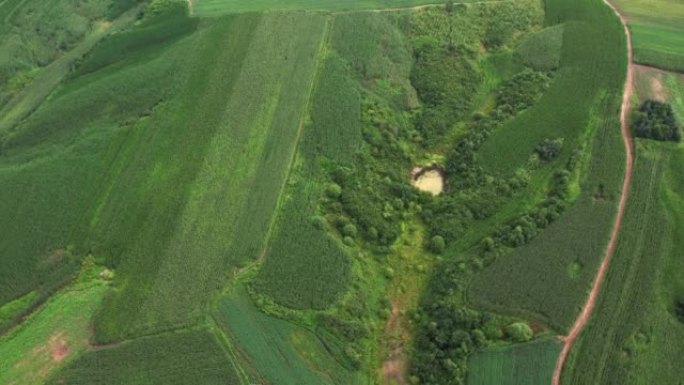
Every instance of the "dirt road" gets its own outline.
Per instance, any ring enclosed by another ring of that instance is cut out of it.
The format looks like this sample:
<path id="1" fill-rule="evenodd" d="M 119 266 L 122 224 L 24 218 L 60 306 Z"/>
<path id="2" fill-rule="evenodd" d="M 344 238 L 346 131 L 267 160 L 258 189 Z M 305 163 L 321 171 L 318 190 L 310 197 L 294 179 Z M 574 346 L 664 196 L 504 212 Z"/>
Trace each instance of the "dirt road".
<path id="1" fill-rule="evenodd" d="M 589 296 L 581 312 L 567 336 L 562 338 L 564 345 L 557 361 L 553 376 L 553 385 L 560 385 L 563 367 L 576 339 L 583 329 L 592 314 L 611 260 L 615 250 L 623 218 L 632 177 L 633 165 L 633 148 L 631 135 L 629 130 L 628 119 L 630 104 L 633 91 L 633 58 L 631 34 L 627 26 L 627 21 L 609 1 L 603 0 L 618 16 L 622 22 L 627 41 L 628 55 L 628 70 L 624 90 L 620 118 L 622 135 L 626 151 L 626 169 L 616 218 L 610 239 Z"/>

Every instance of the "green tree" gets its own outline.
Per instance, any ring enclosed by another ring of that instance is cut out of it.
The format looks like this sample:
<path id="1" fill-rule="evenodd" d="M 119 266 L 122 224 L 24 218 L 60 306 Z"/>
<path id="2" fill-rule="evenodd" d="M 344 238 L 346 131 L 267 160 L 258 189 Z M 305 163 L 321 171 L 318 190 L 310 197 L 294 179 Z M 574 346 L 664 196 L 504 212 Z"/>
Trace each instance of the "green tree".
<path id="1" fill-rule="evenodd" d="M 444 252 L 446 245 L 445 241 L 443 237 L 438 235 L 434 235 L 436 236 L 433 236 L 430 242 L 429 247 L 432 252 L 436 254 L 440 254 Z"/>
<path id="2" fill-rule="evenodd" d="M 524 322 L 516 322 L 506 327 L 506 333 L 513 341 L 518 342 L 525 342 L 531 340 L 534 334 L 532 330 L 528 324 Z"/>

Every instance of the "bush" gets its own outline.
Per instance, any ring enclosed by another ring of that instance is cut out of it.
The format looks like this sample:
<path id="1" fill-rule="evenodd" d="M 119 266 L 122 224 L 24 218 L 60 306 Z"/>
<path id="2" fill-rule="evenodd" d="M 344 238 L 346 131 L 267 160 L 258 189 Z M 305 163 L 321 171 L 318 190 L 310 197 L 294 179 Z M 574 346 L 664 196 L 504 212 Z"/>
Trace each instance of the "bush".
<path id="1" fill-rule="evenodd" d="M 432 237 L 429 247 L 432 252 L 436 254 L 440 254 L 444 252 L 446 245 L 444 238 L 441 236 L 437 235 Z"/>
<path id="2" fill-rule="evenodd" d="M 535 150 L 535 151 L 543 161 L 549 161 L 557 157 L 560 153 L 562 151 L 564 139 L 562 138 L 552 139 L 546 139 L 539 144 Z"/>
<path id="3" fill-rule="evenodd" d="M 526 342 L 532 339 L 534 333 L 530 327 L 526 323 L 522 322 L 516 322 L 506 327 L 506 335 L 516 342 Z"/>
<path id="4" fill-rule="evenodd" d="M 343 235 L 349 237 L 354 238 L 357 236 L 358 232 L 357 227 L 353 224 L 350 223 L 344 226 L 342 231 Z"/>

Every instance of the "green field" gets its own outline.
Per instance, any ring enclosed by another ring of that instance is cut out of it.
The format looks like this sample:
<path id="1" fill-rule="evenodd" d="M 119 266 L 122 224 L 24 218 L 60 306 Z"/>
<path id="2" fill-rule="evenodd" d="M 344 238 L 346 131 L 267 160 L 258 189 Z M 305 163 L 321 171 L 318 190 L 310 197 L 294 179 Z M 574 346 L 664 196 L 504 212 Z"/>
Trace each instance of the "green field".
<path id="1" fill-rule="evenodd" d="M 164 384 L 185 385 L 238 385 L 240 382 L 236 372 L 219 341 L 215 335 L 206 330 L 190 330 L 137 339 L 132 341 L 95 349 L 84 353 L 70 365 L 45 383 L 53 385 L 66 384 L 148 385 Z"/>
<path id="2" fill-rule="evenodd" d="M 525 0 L 434 4 L 421 0 L 148 0 L 51 0 L 51 10 L 36 0 L 0 0 L 0 265 L 0 384 L 153 384 L 320 385 L 387 384 L 547 384 L 561 345 L 549 334 L 566 330 L 583 302 L 612 225 L 625 163 L 617 116 L 625 73 L 625 40 L 618 18 L 599 0 Z M 666 210 L 646 198 L 629 210 L 626 231 L 635 234 L 618 252 L 616 271 L 625 271 L 629 279 L 621 280 L 611 271 L 601 311 L 587 330 L 597 343 L 581 341 L 566 378 L 579 384 L 591 383 L 590 375 L 627 380 L 659 375 L 667 384 L 676 381 L 661 358 L 681 352 L 648 342 L 680 337 L 673 325 L 684 286 L 676 273 L 683 267 L 673 256 L 679 241 L 651 225 L 666 217 L 673 235 L 679 223 L 682 151 L 674 145 L 639 144 L 638 175 L 654 175 L 653 183 L 633 188 L 635 197 L 652 196 L 656 185 Z M 609 376 L 615 345 L 610 333 L 626 334 L 629 375 Z M 633 318 L 620 329 L 614 314 L 630 315 L 628 298 L 650 298 L 651 314 Z M 443 179 L 442 192 L 434 196 L 411 185 L 427 170 Z M 676 114 L 684 114 L 680 84 L 674 75 L 663 78 Z M 651 248 L 660 258 L 648 266 L 645 250 Z"/>
<path id="3" fill-rule="evenodd" d="M 684 4 L 676 0 L 658 0 L 654 1 L 642 0 L 616 0 L 615 4 L 626 16 L 633 35 L 633 41 L 635 52 L 634 58 L 637 63 L 655 66 L 663 69 L 684 72 Z"/>
<path id="4" fill-rule="evenodd" d="M 283 1 L 279 0 L 255 0 L 251 1 L 233 0 L 195 0 L 193 7 L 193 15 L 201 17 L 209 17 L 235 13 L 269 11 L 283 11 L 306 10 L 329 11 L 345 11 L 371 9 L 404 8 L 422 5 L 443 4 L 443 2 L 431 0 L 287 0 Z M 466 3 L 475 2 L 475 0 L 460 0 L 455 3 Z"/>
<path id="5" fill-rule="evenodd" d="M 556 359 L 560 351 L 560 344 L 552 339 L 543 339 L 538 341 L 517 345 L 484 349 L 475 353 L 469 361 L 468 385 L 516 385 L 520 384 L 533 385 L 546 385 L 550 383 Z"/>
<path id="6" fill-rule="evenodd" d="M 558 17 L 567 17 L 563 37 L 563 53 L 560 70 L 551 87 L 537 105 L 497 132 L 483 147 L 483 156 L 491 168 L 508 172 L 524 163 L 542 138 L 564 137 L 563 151 L 582 146 L 585 154 L 591 154 L 591 158 L 582 162 L 582 175 L 578 180 L 581 191 L 574 203 L 561 218 L 531 242 L 498 259 L 481 274 L 476 277 L 469 291 L 469 297 L 475 304 L 500 311 L 507 311 L 531 317 L 560 330 L 564 330 L 571 325 L 585 297 L 603 253 L 613 221 L 622 180 L 624 151 L 620 135 L 617 114 L 625 71 L 625 43 L 619 22 L 609 9 L 598 2 L 588 1 L 576 9 L 565 10 L 561 1 L 550 3 L 557 7 Z M 603 42 L 591 45 L 582 44 L 588 39 Z M 547 21 L 555 20 L 552 14 L 547 13 Z M 580 60 L 591 56 L 595 61 Z"/>
<path id="7" fill-rule="evenodd" d="M 327 347 L 309 330 L 265 314 L 255 307 L 244 288 L 238 287 L 223 297 L 220 303 L 216 317 L 218 323 L 232 342 L 233 348 L 239 355 L 244 357 L 243 365 L 253 368 L 263 380 L 258 378 L 250 378 L 250 382 L 264 381 L 286 385 L 355 384 L 362 380 L 331 357 Z"/>
<path id="8" fill-rule="evenodd" d="M 680 384 L 682 380 L 679 369 L 672 359 L 684 353 L 682 345 L 675 342 L 684 338 L 684 324 L 676 318 L 675 303 L 684 294 L 683 265 L 678 255 L 681 248 L 680 230 L 684 220 L 681 196 L 684 186 L 684 174 L 680 171 L 684 156 L 681 147 L 639 140 L 637 144 L 637 155 L 634 181 L 619 243 L 593 318 L 587 326 L 573 351 L 564 375 L 564 384 L 632 384 L 655 383 Z"/>

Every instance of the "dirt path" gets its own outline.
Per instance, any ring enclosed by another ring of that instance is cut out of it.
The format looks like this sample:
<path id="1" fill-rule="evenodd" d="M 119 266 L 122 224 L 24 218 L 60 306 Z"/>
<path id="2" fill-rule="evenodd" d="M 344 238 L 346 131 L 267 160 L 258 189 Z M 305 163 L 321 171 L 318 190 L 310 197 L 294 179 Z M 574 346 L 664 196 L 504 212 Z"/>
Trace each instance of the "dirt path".
<path id="1" fill-rule="evenodd" d="M 628 70 L 624 90 L 620 118 L 622 135 L 626 151 L 626 169 L 616 218 L 610 239 L 589 296 L 581 312 L 567 336 L 562 338 L 564 345 L 556 363 L 552 381 L 552 385 L 560 385 L 562 372 L 567 358 L 573 346 L 576 339 L 583 329 L 593 312 L 604 281 L 610 263 L 615 250 L 623 218 L 632 177 L 633 165 L 633 146 L 628 124 L 628 117 L 633 88 L 633 58 L 631 34 L 627 26 L 627 19 L 607 0 L 603 0 L 605 4 L 609 6 L 621 20 L 627 40 L 628 56 Z"/>

